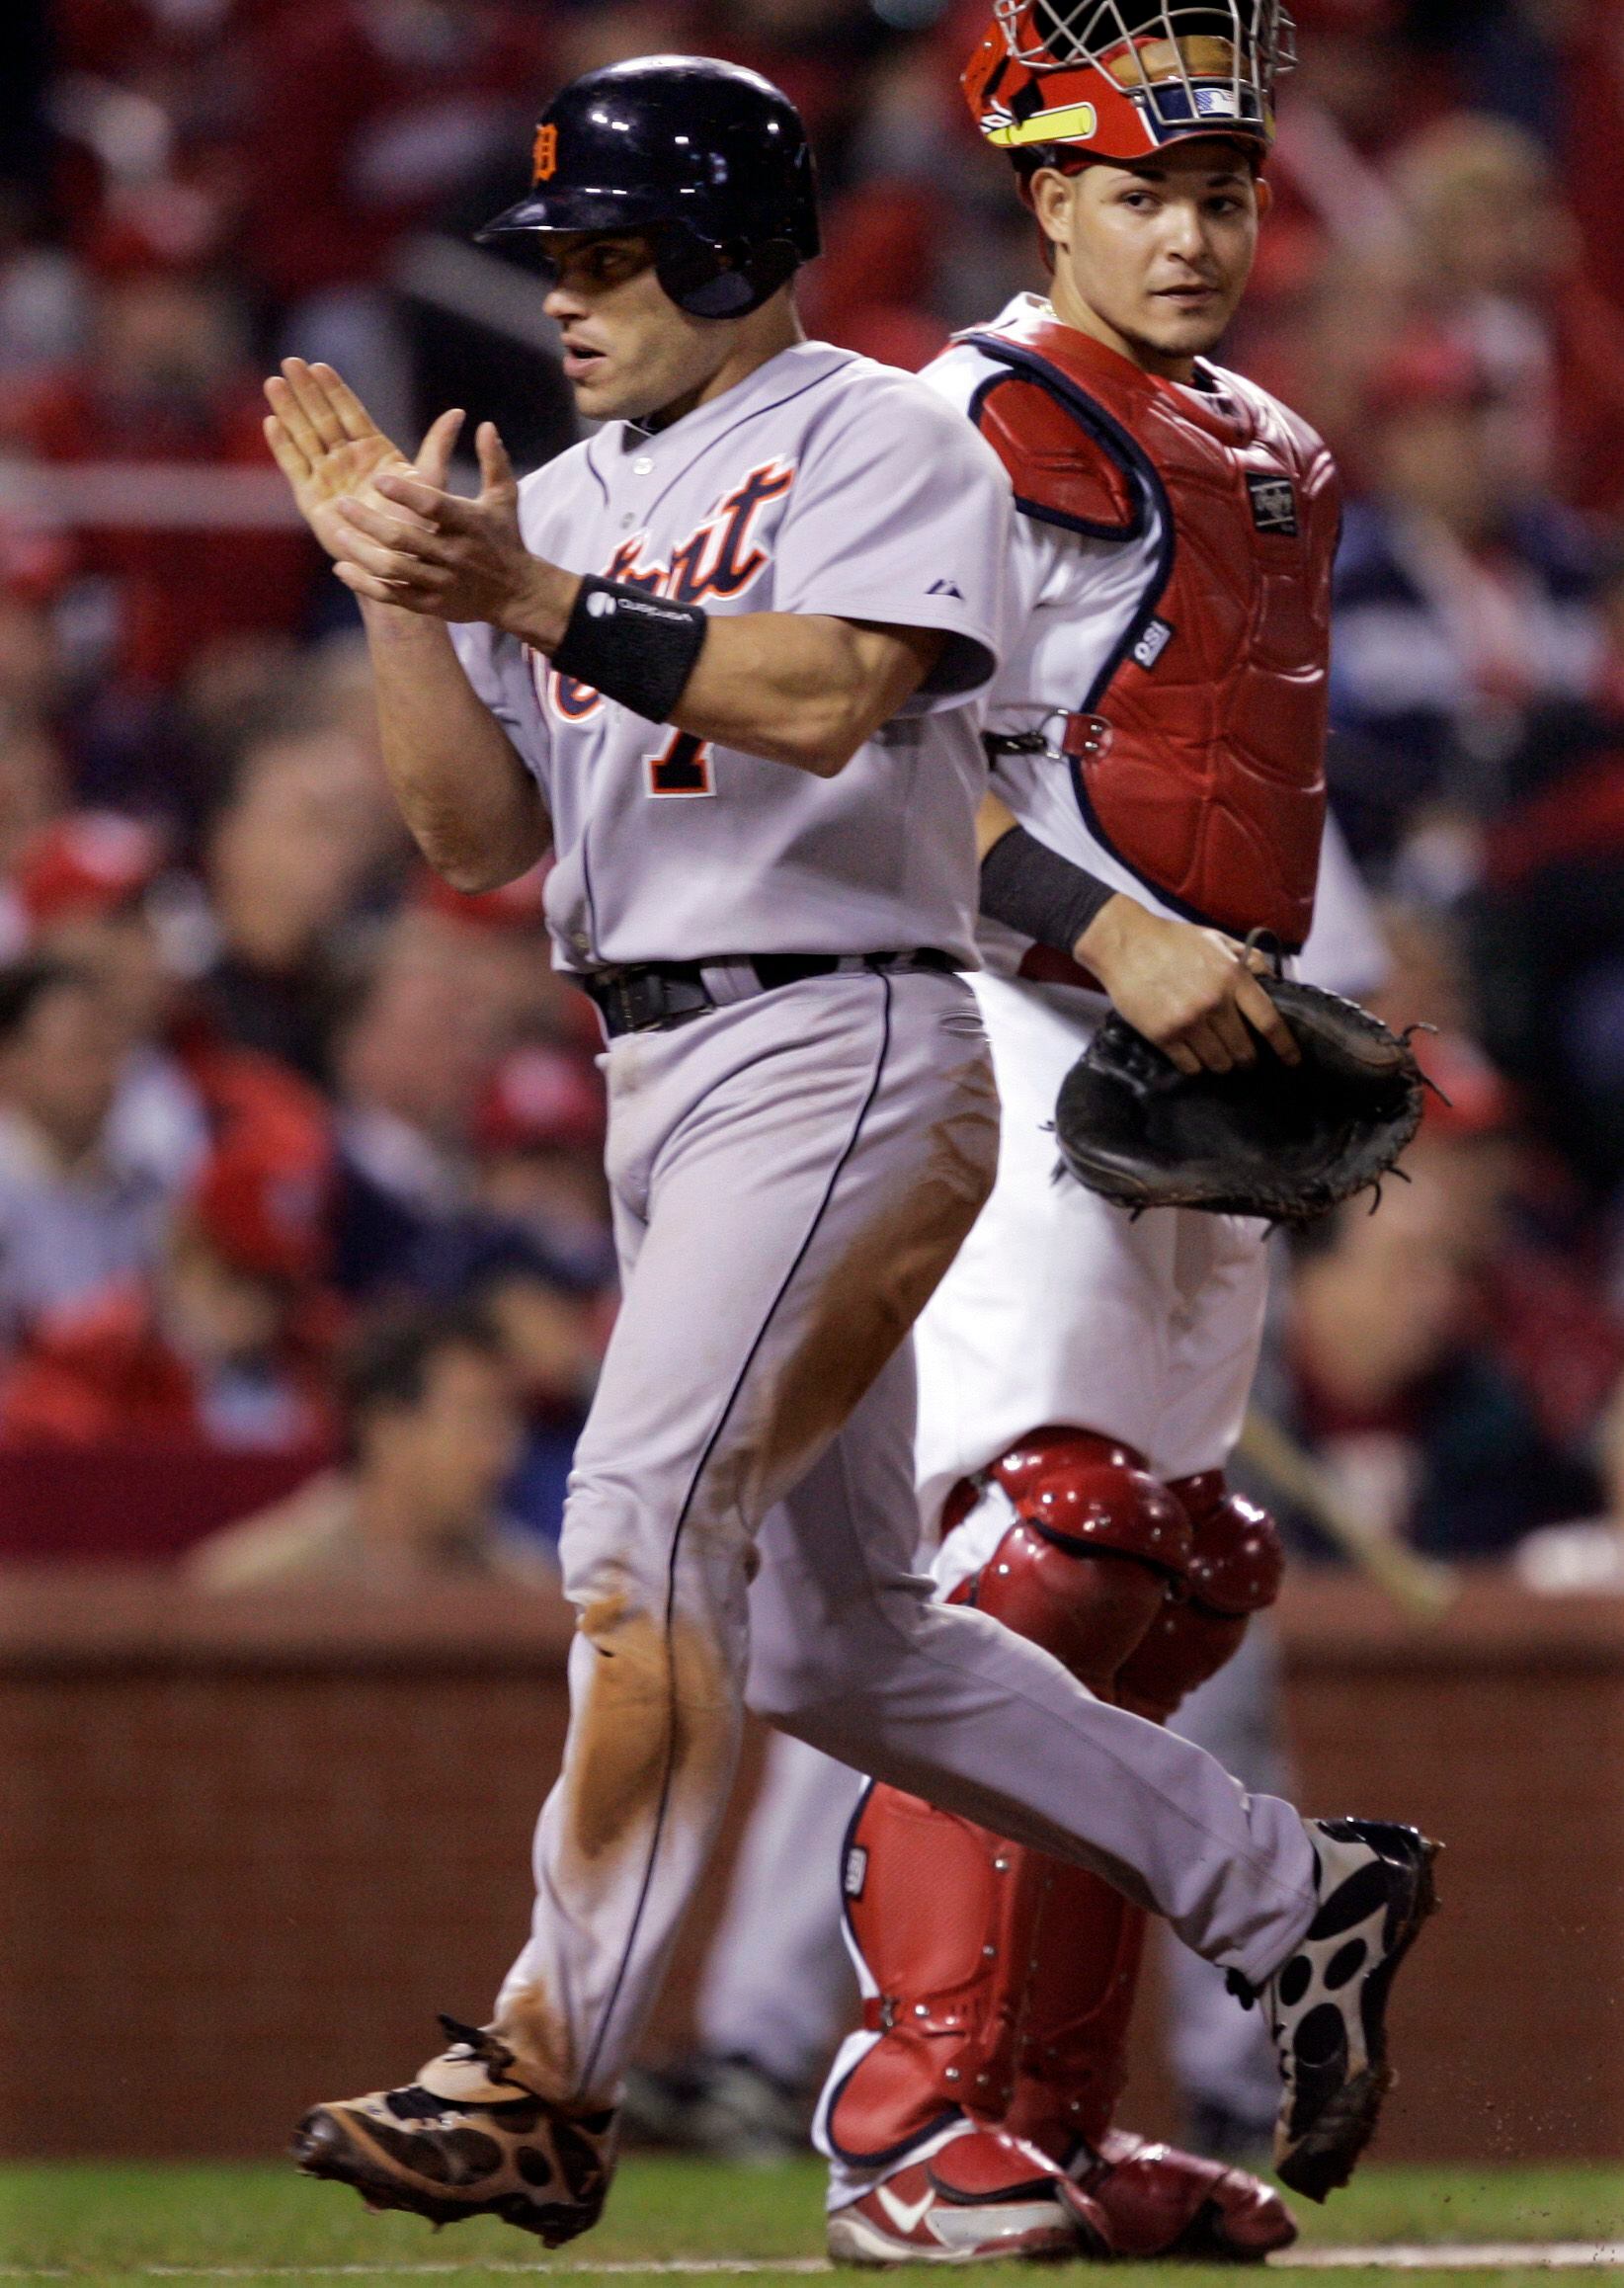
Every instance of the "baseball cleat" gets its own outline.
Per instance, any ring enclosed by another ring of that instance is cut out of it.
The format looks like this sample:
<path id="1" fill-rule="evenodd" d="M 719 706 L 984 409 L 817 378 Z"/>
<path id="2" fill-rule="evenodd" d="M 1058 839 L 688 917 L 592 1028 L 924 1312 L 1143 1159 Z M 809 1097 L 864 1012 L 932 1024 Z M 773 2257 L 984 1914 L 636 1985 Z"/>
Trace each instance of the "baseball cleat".
<path id="1" fill-rule="evenodd" d="M 514 2073 L 514 2054 L 495 2034 L 441 2017 L 453 2045 L 422 2069 L 418 2081 L 408 2086 L 318 2106 L 304 2116 L 288 2148 L 303 2172 L 352 2185 L 370 2208 L 413 2211 L 438 2226 L 490 2214 L 556 2247 L 591 2228 L 601 2213 L 612 2165 L 613 2113 L 571 2114 L 528 2088 Z"/>
<path id="2" fill-rule="evenodd" d="M 903 2264 L 963 2264 L 1009 2259 L 1046 2261 L 1104 2260 L 1112 2253 L 1104 2220 L 1096 2206 L 1034 2148 L 1003 2131 L 975 2130 L 948 2143 L 926 2161 L 907 2165 L 853 2202 L 830 2214 L 827 2250 L 835 2262 L 869 2267 Z"/>
<path id="3" fill-rule="evenodd" d="M 1271 2188 L 1246 2170 L 1112 2128 L 1067 2171 L 1073 2182 L 1094 2201 L 1104 2216 L 1113 2253 L 1122 2260 L 1147 2261 L 1176 2258 L 1209 2262 L 1259 2262 L 1297 2240 L 1297 2226 L 1284 2202 Z"/>
<path id="4" fill-rule="evenodd" d="M 1396 2077 L 1387 2060 L 1385 2016 L 1393 1978 L 1436 1903 L 1431 1865 L 1439 1847 L 1409 1826 L 1353 1819 L 1304 1822 L 1316 1853 L 1320 1907 L 1307 1932 L 1281 1968 L 1256 1990 L 1233 1972 L 1230 1983 L 1245 2002 L 1260 1999 L 1273 2037 L 1285 2087 L 1273 2143 L 1275 2169 L 1283 2184 L 1318 2202 L 1346 2182 L 1375 2129 L 1383 2101 Z"/>

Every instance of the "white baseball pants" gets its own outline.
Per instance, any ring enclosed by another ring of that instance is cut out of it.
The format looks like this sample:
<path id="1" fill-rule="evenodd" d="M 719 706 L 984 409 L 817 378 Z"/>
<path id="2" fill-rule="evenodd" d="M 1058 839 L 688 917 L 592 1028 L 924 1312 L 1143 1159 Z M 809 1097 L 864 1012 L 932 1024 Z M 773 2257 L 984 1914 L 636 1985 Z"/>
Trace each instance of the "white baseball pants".
<path id="1" fill-rule="evenodd" d="M 1003 1116 L 998 1182 L 991 1199 L 916 1331 L 921 1398 L 918 1443 L 919 1512 L 933 1534 L 943 1500 L 960 1479 L 978 1472 L 1023 1434 L 1051 1423 L 1088 1428 L 1135 1446 L 1165 1481 L 1224 1466 L 1240 1432 L 1261 1341 L 1268 1279 L 1265 1227 L 1256 1219 L 1161 1208 L 1135 1217 L 1068 1179 L 1058 1185 L 1052 1123 L 1060 1083 L 1087 1046 L 1105 1004 L 1092 995 L 981 975 L 973 983 L 991 1042 Z"/>

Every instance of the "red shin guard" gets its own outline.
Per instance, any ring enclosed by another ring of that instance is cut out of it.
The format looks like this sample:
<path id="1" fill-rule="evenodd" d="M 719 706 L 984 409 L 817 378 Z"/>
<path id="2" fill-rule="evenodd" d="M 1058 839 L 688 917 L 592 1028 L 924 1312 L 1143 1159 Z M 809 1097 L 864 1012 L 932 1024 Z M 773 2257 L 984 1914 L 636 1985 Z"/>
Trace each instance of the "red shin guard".
<path id="1" fill-rule="evenodd" d="M 1145 1916 L 1102 1880 L 883 1786 L 869 1790 L 853 1828 L 847 1867 L 850 1927 L 880 1994 L 866 2014 L 881 2036 L 834 2094 L 826 2118 L 834 2147 L 856 2165 L 882 2166 L 960 2114 L 1009 2129 L 1066 2165 L 1096 2166 L 1125 2072 L 1126 2037 L 1138 1981 Z M 1272 1600 L 1280 1565 L 1270 1520 L 1225 1491 L 1220 1472 L 1163 1488 L 1129 1447 L 1088 1433 L 1050 1429 L 1025 1438 L 988 1471 L 1018 1512 L 987 1562 L 954 1593 L 1054 1653 L 1095 1692 L 1160 1718 L 1234 1653 L 1252 1611 Z M 1137 2149 L 1117 2193 L 1136 2218 L 1190 2207 L 1176 2229 L 1194 2233 L 1214 2198 L 1203 2165 L 1173 2156 L 1151 2167 Z M 1223 2191 L 1239 2216 L 1258 2188 L 1244 2176 Z M 1285 2212 L 1277 2205 L 1259 2233 L 1278 2233 Z M 1169 2181 L 1147 2190 L 1147 2170 Z"/>
<path id="2" fill-rule="evenodd" d="M 1084 2132 L 1108 2120 L 1142 1933 L 1125 1901 L 1101 1882 L 883 1785 L 869 1791 L 854 1823 L 847 1858 L 847 1909 L 853 1938 L 880 1992 L 868 2014 L 882 2036 L 835 2093 L 827 2114 L 831 2141 L 852 2162 L 877 2166 L 958 2112 L 1002 2123 L 1027 2071 L 1032 2027 L 1063 2048 L 1074 2086 L 1030 2107 L 1052 2131 L 1057 2107 Z M 1053 1653 L 1100 1697 L 1114 1698 L 1114 1679 L 1181 1583 L 1192 1545 L 1183 1510 L 1126 1446 L 1082 1431 L 1044 1430 L 1024 1440 L 988 1471 L 1018 1512 L 986 1563 L 953 1593 Z M 1110 2066 L 1097 2084 L 1083 2053 L 1093 2047 Z M 1049 2138 L 1045 2146 L 1064 2161 L 1076 2137 Z M 1079 2030 L 1098 2025 L 1098 2043 L 1085 2044 Z M 1051 2089 L 1044 2060 L 1032 2086 Z"/>

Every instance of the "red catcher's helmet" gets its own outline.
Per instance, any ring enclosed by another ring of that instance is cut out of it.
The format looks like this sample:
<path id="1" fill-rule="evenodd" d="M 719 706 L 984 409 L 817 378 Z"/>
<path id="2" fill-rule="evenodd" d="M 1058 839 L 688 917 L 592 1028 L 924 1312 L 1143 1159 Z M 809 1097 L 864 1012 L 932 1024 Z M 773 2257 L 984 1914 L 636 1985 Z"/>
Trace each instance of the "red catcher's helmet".
<path id="1" fill-rule="evenodd" d="M 1154 0 L 994 0 L 994 21 L 962 76 L 966 99 L 984 136 L 1017 160 L 1062 145 L 1074 156 L 1133 164 L 1180 140 L 1221 134 L 1266 148 L 1273 137 L 1273 91 L 1276 78 L 1295 61 L 1292 21 L 1281 0 L 1192 0 L 1158 6 Z"/>

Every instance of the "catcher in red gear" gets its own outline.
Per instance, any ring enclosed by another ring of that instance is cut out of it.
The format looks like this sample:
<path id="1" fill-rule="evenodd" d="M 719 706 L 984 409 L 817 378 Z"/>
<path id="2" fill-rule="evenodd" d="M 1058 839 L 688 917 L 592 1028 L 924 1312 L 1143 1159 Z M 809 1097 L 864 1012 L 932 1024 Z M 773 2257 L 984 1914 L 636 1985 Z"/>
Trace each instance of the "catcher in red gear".
<path id="1" fill-rule="evenodd" d="M 927 376 L 973 420 L 1004 460 L 1019 511 L 1012 573 L 1021 618 L 988 710 L 993 788 L 982 814 L 984 976 L 975 980 L 1006 1110 L 998 1188 L 919 1328 L 921 1495 L 941 1596 L 978 1605 L 1045 1647 L 1096 1692 L 1160 1723 L 1231 1657 L 1279 1583 L 1273 1523 L 1224 1483 L 1256 1362 L 1264 1299 L 1263 1226 L 1238 1217 L 1160 1208 L 1137 1219 L 1053 1173 L 1055 1093 L 1111 1005 L 1188 1073 L 1298 1053 L 1243 943 L 1259 930 L 1290 955 L 1309 939 L 1322 844 L 1330 578 L 1339 519 L 1337 475 L 1321 440 L 1264 392 L 1208 361 L 1244 291 L 1267 196 L 1260 174 L 1291 28 L 1276 0 L 1152 7 L 1120 0 L 1000 0 L 963 83 L 983 133 L 1012 156 L 1053 282 L 956 342 Z M 844 1893 L 865 2008 L 823 2092 L 817 2138 L 832 2163 L 830 2248 L 842 2260 L 899 2262 L 1096 2252 L 1259 2259 L 1295 2237 L 1284 2203 L 1254 2176 L 1135 2138 L 1114 2124 L 1146 1918 L 1107 1883 L 881 1785 L 863 1797 L 848 1839 Z"/>

